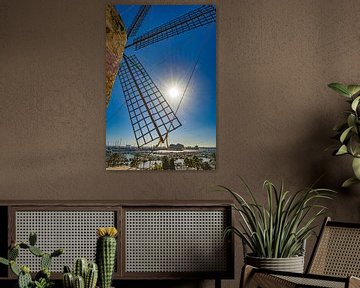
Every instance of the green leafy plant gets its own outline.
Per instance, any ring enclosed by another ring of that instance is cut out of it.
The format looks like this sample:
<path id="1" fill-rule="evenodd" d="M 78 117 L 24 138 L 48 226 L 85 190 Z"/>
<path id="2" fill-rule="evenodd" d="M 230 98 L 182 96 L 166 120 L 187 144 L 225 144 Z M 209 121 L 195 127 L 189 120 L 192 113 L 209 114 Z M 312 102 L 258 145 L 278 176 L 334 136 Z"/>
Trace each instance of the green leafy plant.
<path id="1" fill-rule="evenodd" d="M 360 183 L 360 110 L 359 106 L 360 98 L 360 85 L 346 85 L 339 83 L 332 83 L 327 86 L 346 98 L 346 100 L 350 105 L 350 109 L 346 112 L 347 118 L 345 122 L 338 125 L 332 129 L 337 133 L 335 137 L 340 141 L 339 145 L 336 149 L 333 154 L 337 156 L 346 155 L 351 155 L 353 159 L 352 162 L 352 166 L 354 174 L 354 177 L 352 177 L 343 182 L 342 187 L 348 187 L 352 185 Z"/>
<path id="2" fill-rule="evenodd" d="M 0 257 L 0 263 L 5 265 L 10 266 L 11 271 L 18 277 L 18 288 L 51 288 L 54 284 L 50 279 L 51 274 L 49 270 L 53 257 L 57 257 L 63 254 L 63 249 L 58 249 L 52 252 L 51 254 L 43 252 L 41 249 L 36 246 L 37 239 L 37 235 L 34 233 L 30 233 L 29 239 L 29 243 L 19 242 L 20 243 L 12 242 L 8 252 L 8 259 Z M 20 249 L 28 250 L 31 253 L 41 259 L 40 262 L 41 269 L 35 276 L 34 281 L 31 276 L 29 267 L 25 265 L 19 266 L 16 262 Z"/>
<path id="3" fill-rule="evenodd" d="M 44 278 L 40 278 L 42 279 L 38 279 L 40 280 L 38 281 L 35 280 L 33 283 L 33 287 L 36 288 L 50 288 L 54 286 L 54 282 L 50 282 Z"/>
<path id="4" fill-rule="evenodd" d="M 328 189 L 323 189 L 305 188 L 295 193 L 289 191 L 285 191 L 283 183 L 279 189 L 267 179 L 264 183 L 264 188 L 267 194 L 267 205 L 263 206 L 257 202 L 252 191 L 242 178 L 246 192 L 251 198 L 251 202 L 246 201 L 241 195 L 224 186 L 219 186 L 230 193 L 237 202 L 232 206 L 240 215 L 239 228 L 233 226 L 229 227 L 225 230 L 225 235 L 231 232 L 238 236 L 242 239 L 244 244 L 248 246 L 252 252 L 252 256 L 258 257 L 275 258 L 286 258 L 301 255 L 304 242 L 314 231 L 316 219 L 325 213 L 326 207 L 317 203 L 320 199 L 332 199 L 331 195 L 335 192 Z"/>

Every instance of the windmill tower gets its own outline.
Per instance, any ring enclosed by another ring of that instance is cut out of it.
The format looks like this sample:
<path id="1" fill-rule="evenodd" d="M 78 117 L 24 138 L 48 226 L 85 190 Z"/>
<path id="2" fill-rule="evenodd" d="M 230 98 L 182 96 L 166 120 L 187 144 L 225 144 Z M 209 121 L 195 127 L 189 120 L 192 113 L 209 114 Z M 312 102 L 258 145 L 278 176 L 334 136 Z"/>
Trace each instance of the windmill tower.
<path id="1" fill-rule="evenodd" d="M 152 6 L 146 5 L 142 5 L 139 9 L 130 26 L 127 29 L 122 22 L 120 17 L 116 11 L 112 6 L 108 6 L 107 11 L 107 51 L 113 51 L 107 54 L 107 59 L 113 60 L 106 64 L 107 78 L 106 95 L 110 96 L 106 99 L 108 104 L 115 79 L 117 72 L 121 85 L 129 115 L 132 128 L 138 148 L 150 143 L 156 143 L 157 146 L 163 143 L 168 143 L 169 133 L 183 126 L 173 110 L 136 55 L 126 55 L 128 48 L 132 47 L 136 51 L 158 42 L 163 41 L 181 34 L 185 33 L 202 26 L 208 25 L 216 21 L 216 10 L 214 5 L 203 5 L 139 36 L 136 35 L 141 25 Z M 117 35 L 116 37 L 108 37 L 108 30 Z M 110 41 L 119 41 L 119 38 L 121 42 L 115 45 Z M 114 45 L 117 49 L 113 49 Z"/>

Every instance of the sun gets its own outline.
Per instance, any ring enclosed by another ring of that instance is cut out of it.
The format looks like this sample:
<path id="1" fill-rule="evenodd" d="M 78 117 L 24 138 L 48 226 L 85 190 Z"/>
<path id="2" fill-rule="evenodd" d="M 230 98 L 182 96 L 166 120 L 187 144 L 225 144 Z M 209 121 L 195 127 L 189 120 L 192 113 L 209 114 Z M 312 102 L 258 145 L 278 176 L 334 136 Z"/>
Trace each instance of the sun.
<path id="1" fill-rule="evenodd" d="M 179 88 L 176 86 L 171 86 L 168 90 L 168 95 L 173 99 L 175 99 L 179 97 L 181 93 Z"/>

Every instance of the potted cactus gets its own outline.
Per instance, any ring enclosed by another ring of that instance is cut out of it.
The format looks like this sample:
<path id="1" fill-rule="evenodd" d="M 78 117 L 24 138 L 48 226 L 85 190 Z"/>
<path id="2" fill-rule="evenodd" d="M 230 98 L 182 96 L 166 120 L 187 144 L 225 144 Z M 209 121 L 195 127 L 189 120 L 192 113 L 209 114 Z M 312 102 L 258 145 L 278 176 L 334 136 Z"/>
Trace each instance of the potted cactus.
<path id="1" fill-rule="evenodd" d="M 116 256 L 116 248 L 117 244 L 116 237 L 118 233 L 117 229 L 114 227 L 101 227 L 97 229 L 98 240 L 97 238 L 96 255 L 96 259 L 99 270 L 99 288 L 111 288 L 112 277 L 114 269 Z"/>
<path id="2" fill-rule="evenodd" d="M 64 267 L 63 280 L 63 288 L 95 288 L 97 283 L 98 275 L 98 268 L 96 263 L 89 262 L 84 258 L 78 258 L 74 264 L 74 269 L 72 273 L 70 267 L 66 266 Z"/>
<path id="3" fill-rule="evenodd" d="M 48 288 L 53 286 L 54 284 L 50 279 L 51 274 L 49 269 L 53 258 L 59 256 L 63 254 L 63 249 L 58 249 L 51 253 L 47 253 L 43 252 L 40 248 L 36 246 L 37 238 L 36 233 L 30 233 L 29 239 L 29 243 L 19 242 L 20 243 L 12 242 L 8 252 L 8 259 L 0 257 L 0 263 L 5 265 L 10 266 L 11 271 L 18 277 L 18 288 Z M 20 249 L 24 249 L 27 250 L 34 255 L 41 258 L 40 263 L 41 269 L 35 276 L 34 281 L 31 276 L 29 267 L 25 265 L 19 266 L 16 262 Z"/>

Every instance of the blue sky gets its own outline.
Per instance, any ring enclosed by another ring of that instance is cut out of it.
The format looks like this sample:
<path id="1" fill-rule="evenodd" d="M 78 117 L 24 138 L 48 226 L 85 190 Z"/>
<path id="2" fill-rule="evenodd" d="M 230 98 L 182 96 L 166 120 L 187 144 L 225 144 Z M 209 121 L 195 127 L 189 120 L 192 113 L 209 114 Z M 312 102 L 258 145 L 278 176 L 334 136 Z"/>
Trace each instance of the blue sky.
<path id="1" fill-rule="evenodd" d="M 171 96 L 171 89 L 177 88 L 182 96 L 187 82 L 199 56 L 199 61 L 186 93 L 180 106 L 177 114 L 182 126 L 169 134 L 169 143 L 181 143 L 187 146 L 201 146 L 216 147 L 216 23 L 211 23 L 166 40 L 148 46 L 136 51 L 132 47 L 125 49 L 125 54 L 130 55 L 135 54 L 138 58 L 175 112 L 179 103 L 181 96 Z M 119 80 L 117 79 L 113 88 L 110 102 L 106 112 L 106 143 L 112 144 L 116 141 L 122 145 L 131 145 L 136 146 L 136 141 L 132 129 L 124 97 Z M 199 5 L 153 5 L 147 15 L 136 36 L 140 35 L 183 14 L 199 7 Z M 123 19 L 125 26 L 129 27 L 140 6 L 134 5 L 115 5 L 117 10 Z M 154 142 L 147 145 L 153 145 L 158 144 Z"/>

